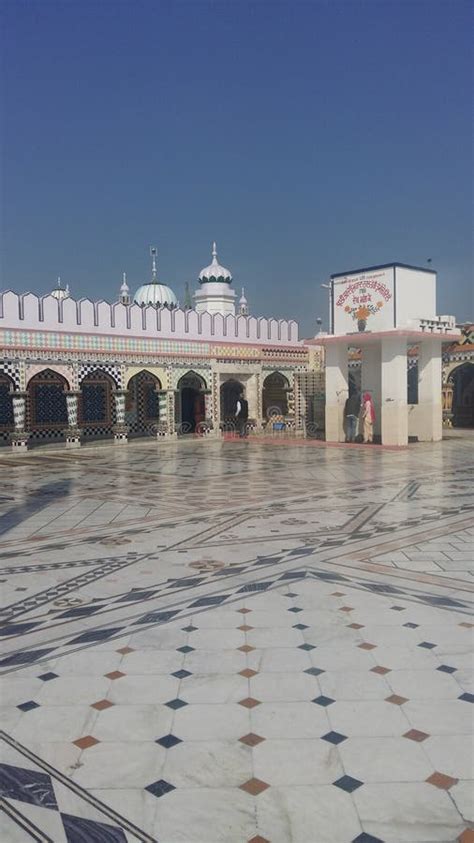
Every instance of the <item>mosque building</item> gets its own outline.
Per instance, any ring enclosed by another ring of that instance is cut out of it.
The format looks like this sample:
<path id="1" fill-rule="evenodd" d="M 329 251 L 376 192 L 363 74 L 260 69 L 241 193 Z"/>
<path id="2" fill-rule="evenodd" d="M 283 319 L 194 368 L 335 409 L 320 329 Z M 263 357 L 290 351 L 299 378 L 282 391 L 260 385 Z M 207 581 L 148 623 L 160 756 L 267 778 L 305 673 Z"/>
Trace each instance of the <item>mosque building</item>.
<path id="1" fill-rule="evenodd" d="M 252 316 L 244 288 L 237 299 L 231 271 L 221 264 L 213 242 L 210 264 L 200 271 L 194 295 L 187 283 L 182 306 L 172 288 L 159 277 L 156 247 L 150 249 L 151 277 L 132 294 L 125 272 L 114 303 L 75 297 L 59 277 L 53 291 L 46 296 L 8 291 L 0 295 L 0 443 L 21 451 L 42 442 L 58 441 L 72 447 L 94 439 L 110 438 L 121 444 L 135 437 L 172 438 L 189 434 L 215 436 L 234 428 L 238 396 L 243 393 L 249 402 L 249 427 L 252 434 L 284 427 L 298 435 L 323 436 L 327 418 L 327 353 L 337 339 L 319 332 L 314 339 L 300 340 L 296 321 Z M 333 278 L 343 291 L 333 303 L 340 311 L 335 320 L 345 320 L 342 332 L 348 337 L 343 365 L 347 370 L 344 389 L 359 391 L 364 380 L 363 363 L 372 353 L 366 343 L 377 336 L 376 320 L 390 318 L 391 299 L 380 280 L 380 273 L 412 273 L 435 292 L 436 273 L 395 263 Z M 442 407 L 445 425 L 474 426 L 474 336 L 468 324 L 454 341 L 443 345 Z M 434 317 L 435 299 L 429 319 L 408 320 L 426 308 L 426 293 L 417 307 L 409 284 L 409 299 L 398 298 L 401 324 L 416 329 L 404 353 L 406 361 L 406 405 L 412 420 L 419 416 L 420 350 L 415 338 L 423 339 L 424 331 L 441 331 L 444 317 Z M 373 303 L 367 288 L 374 283 L 380 295 Z M 337 404 L 344 403 L 339 389 Z"/>
<path id="2" fill-rule="evenodd" d="M 221 265 L 213 242 L 211 261 L 198 275 L 198 288 L 192 297 L 188 285 L 182 308 L 174 291 L 158 275 L 156 247 L 151 248 L 151 278 L 131 293 L 125 273 L 115 303 L 73 297 L 68 285 L 63 286 L 60 277 L 50 295 L 20 294 L 9 291 L 1 295 L 0 326 L 0 442 L 22 449 L 43 441 L 62 441 L 71 446 L 106 436 L 122 443 L 135 436 L 173 437 L 197 432 L 206 435 L 218 435 L 222 429 L 233 427 L 238 396 L 243 392 L 249 403 L 249 426 L 254 432 L 263 428 L 270 417 L 282 419 L 292 429 L 296 426 L 295 376 L 308 368 L 308 351 L 299 337 L 295 321 L 251 316 L 245 292 L 237 299 L 230 270 Z"/>

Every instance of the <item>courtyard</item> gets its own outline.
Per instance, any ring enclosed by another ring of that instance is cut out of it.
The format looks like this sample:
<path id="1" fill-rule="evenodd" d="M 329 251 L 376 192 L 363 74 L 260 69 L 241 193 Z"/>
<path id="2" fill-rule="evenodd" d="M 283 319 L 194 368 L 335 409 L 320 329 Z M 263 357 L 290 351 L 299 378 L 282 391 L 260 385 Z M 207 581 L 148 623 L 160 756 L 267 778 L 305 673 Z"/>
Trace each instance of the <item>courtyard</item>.
<path id="1" fill-rule="evenodd" d="M 4 805 L 2 841 L 18 843 L 31 839 L 56 843 L 153 843 L 472 843 L 474 836 L 473 782 L 472 583 L 473 558 L 472 439 L 452 436 L 439 443 L 397 450 L 365 447 L 326 447 L 316 442 L 217 440 L 88 445 L 74 451 L 52 446 L 20 454 L 0 453 L 0 573 L 2 592 L 2 722 L 1 787 Z"/>

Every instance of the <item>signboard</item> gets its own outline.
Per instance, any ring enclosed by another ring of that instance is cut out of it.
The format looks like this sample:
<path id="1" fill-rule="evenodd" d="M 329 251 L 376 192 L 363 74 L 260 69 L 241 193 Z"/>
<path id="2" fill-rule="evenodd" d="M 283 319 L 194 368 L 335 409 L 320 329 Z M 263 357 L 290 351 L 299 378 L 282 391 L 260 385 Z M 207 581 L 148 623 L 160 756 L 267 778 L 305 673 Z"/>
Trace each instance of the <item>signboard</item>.
<path id="1" fill-rule="evenodd" d="M 335 334 L 344 334 L 357 332 L 370 331 L 374 332 L 388 330 L 394 328 L 394 267 L 333 277 L 332 281 L 333 321 L 333 330 Z"/>

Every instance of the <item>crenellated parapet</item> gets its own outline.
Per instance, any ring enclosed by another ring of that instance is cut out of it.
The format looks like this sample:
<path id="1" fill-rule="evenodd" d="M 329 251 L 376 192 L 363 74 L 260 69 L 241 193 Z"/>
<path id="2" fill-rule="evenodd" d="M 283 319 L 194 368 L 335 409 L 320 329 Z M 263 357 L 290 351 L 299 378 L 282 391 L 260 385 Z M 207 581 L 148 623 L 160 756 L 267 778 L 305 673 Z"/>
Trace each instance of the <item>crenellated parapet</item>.
<path id="1" fill-rule="evenodd" d="M 170 309 L 166 307 L 144 306 L 119 302 L 111 304 L 103 300 L 95 302 L 88 299 L 75 300 L 70 297 L 57 300 L 53 295 L 39 296 L 32 293 L 18 294 L 11 290 L 0 294 L 0 328 L 6 329 L 76 334 L 124 336 L 155 339 L 177 339 L 265 345 L 301 345 L 298 336 L 298 326 L 296 321 L 243 315 L 199 313 L 193 310 Z"/>

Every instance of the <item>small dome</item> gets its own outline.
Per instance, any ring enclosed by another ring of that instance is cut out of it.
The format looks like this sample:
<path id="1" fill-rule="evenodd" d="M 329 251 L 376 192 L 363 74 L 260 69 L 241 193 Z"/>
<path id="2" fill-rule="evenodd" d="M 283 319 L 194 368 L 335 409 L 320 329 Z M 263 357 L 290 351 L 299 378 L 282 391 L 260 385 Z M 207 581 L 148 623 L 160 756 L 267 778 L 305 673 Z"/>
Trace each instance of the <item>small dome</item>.
<path id="1" fill-rule="evenodd" d="M 172 289 L 166 285 L 158 282 L 156 262 L 157 250 L 155 247 L 150 247 L 150 253 L 152 260 L 152 277 L 150 282 L 139 287 L 135 293 L 133 299 L 134 302 L 140 305 L 144 305 L 165 306 L 174 308 L 178 308 L 178 301 Z"/>
<path id="2" fill-rule="evenodd" d="M 134 294 L 134 302 L 140 305 L 145 305 L 166 306 L 177 307 L 178 303 L 177 299 L 173 291 L 166 285 L 153 282 L 140 286 Z"/>
<path id="3" fill-rule="evenodd" d="M 67 283 L 65 288 L 62 288 L 61 283 L 61 279 L 58 275 L 57 286 L 51 292 L 51 296 L 58 300 L 62 300 L 70 297 L 69 285 Z"/>
<path id="4" fill-rule="evenodd" d="M 249 304 L 245 295 L 245 291 L 243 287 L 242 288 L 242 294 L 239 300 L 239 304 L 242 305 L 244 305 Z"/>
<path id="5" fill-rule="evenodd" d="M 216 243 L 214 241 L 212 252 L 212 260 L 211 264 L 202 270 L 199 276 L 199 282 L 202 283 L 209 282 L 232 283 L 232 276 L 229 270 L 219 264 L 217 257 Z"/>

